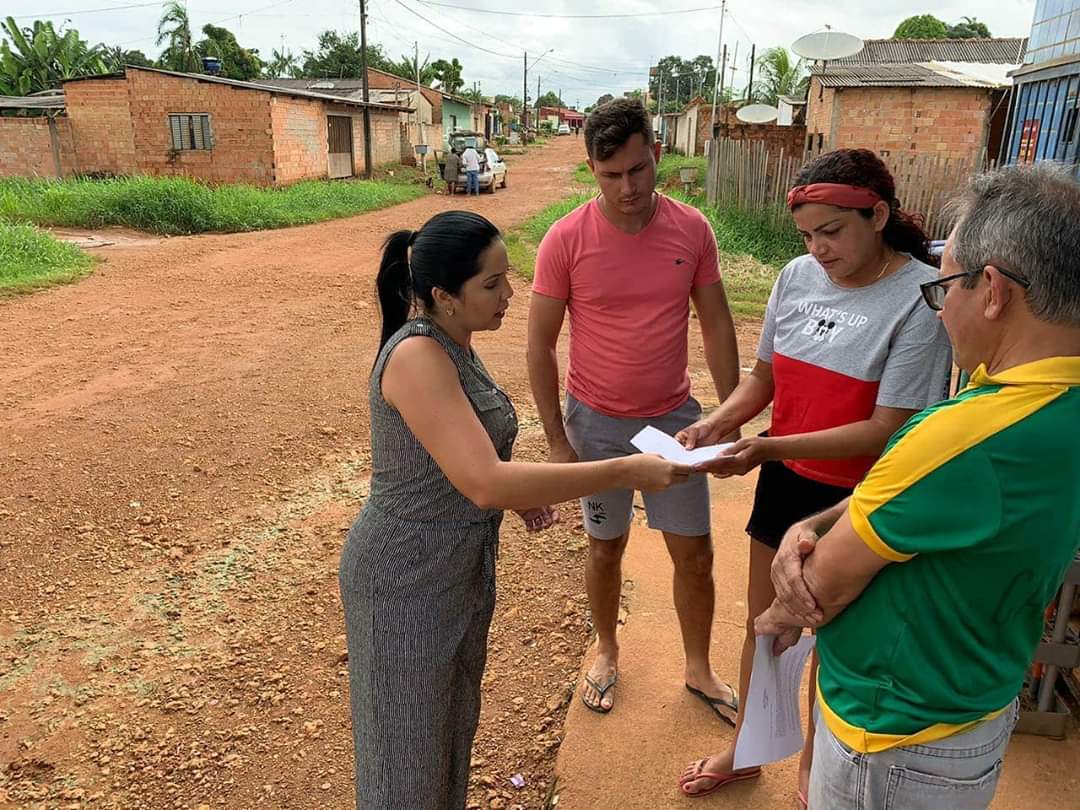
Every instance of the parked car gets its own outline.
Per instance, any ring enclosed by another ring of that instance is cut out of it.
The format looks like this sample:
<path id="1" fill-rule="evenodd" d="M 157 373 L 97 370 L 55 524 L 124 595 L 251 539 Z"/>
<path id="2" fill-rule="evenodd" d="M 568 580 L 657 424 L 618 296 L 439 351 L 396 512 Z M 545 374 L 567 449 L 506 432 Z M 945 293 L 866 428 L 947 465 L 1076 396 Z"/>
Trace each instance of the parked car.
<path id="1" fill-rule="evenodd" d="M 493 193 L 497 187 L 505 188 L 507 184 L 507 166 L 490 146 L 482 133 L 462 131 L 451 134 L 447 146 L 460 154 L 469 146 L 477 151 L 480 159 L 479 185 L 482 191 Z M 455 183 L 455 190 L 465 191 L 467 187 L 467 174 L 462 168 Z M 440 175 L 443 171 L 446 161 L 440 161 Z"/>
<path id="2" fill-rule="evenodd" d="M 560 123 L 557 131 L 557 135 L 571 135 L 571 130 L 569 124 L 565 122 Z"/>

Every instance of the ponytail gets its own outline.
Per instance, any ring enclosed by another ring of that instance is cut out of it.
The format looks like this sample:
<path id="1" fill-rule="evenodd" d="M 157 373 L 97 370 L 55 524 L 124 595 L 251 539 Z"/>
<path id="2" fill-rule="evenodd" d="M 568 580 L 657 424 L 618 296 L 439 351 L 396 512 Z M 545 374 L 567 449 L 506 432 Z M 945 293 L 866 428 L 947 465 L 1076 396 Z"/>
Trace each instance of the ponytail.
<path id="1" fill-rule="evenodd" d="M 901 210 L 898 203 L 891 207 L 889 218 L 882 233 L 883 240 L 890 247 L 896 251 L 909 254 L 914 258 L 924 263 L 930 263 L 929 243 L 920 221 L 921 217 Z"/>
<path id="2" fill-rule="evenodd" d="M 382 322 L 379 350 L 385 345 L 392 335 L 406 323 L 413 305 L 414 293 L 409 265 L 408 251 L 415 238 L 417 231 L 401 230 L 390 235 L 385 241 L 376 283 Z"/>
<path id="3" fill-rule="evenodd" d="M 379 349 L 380 353 L 392 336 L 407 322 L 414 307 L 428 312 L 434 305 L 433 290 L 440 289 L 451 296 L 457 296 L 465 282 L 480 272 L 480 257 L 500 235 L 498 229 L 481 215 L 467 211 L 446 211 L 434 216 L 417 231 L 403 230 L 391 234 L 385 241 L 376 283 L 382 321 Z"/>

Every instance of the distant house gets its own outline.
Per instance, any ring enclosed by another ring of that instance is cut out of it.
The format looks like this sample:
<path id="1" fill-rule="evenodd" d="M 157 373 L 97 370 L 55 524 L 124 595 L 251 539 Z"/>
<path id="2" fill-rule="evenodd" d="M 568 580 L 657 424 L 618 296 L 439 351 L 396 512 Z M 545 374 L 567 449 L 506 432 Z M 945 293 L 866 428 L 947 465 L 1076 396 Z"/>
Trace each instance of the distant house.
<path id="1" fill-rule="evenodd" d="M 1015 89 L 1010 125 L 1010 133 L 1003 151 L 1003 159 L 1009 163 L 1054 160 L 1080 165 L 1080 136 L 1078 122 L 1080 115 L 1080 0 L 1059 0 L 1053 3 L 1038 2 L 1022 66 L 1012 73 Z"/>
<path id="2" fill-rule="evenodd" d="M 349 177 L 364 171 L 362 109 L 370 108 L 373 161 L 376 165 L 401 162 L 402 150 L 398 117 L 407 107 L 338 98 L 318 93 L 200 75 L 129 66 L 117 73 L 64 81 L 62 107 L 51 111 L 47 128 L 34 118 L 0 117 L 0 175 L 16 176 L 85 174 L 187 176 L 214 183 L 248 183 L 275 187 L 306 179 Z M 51 164 L 52 171 L 40 171 Z"/>
<path id="3" fill-rule="evenodd" d="M 546 122 L 550 123 L 553 129 L 557 129 L 561 123 L 565 123 L 569 126 L 571 130 L 583 129 L 586 116 L 582 113 L 572 109 L 563 107 L 552 107 L 542 106 L 539 110 L 539 120 L 541 123 Z"/>
<path id="4" fill-rule="evenodd" d="M 807 115 L 807 148 L 865 147 L 881 153 L 901 152 L 936 155 L 975 162 L 986 156 L 995 157 L 1004 136 L 1007 119 L 1007 98 L 1011 84 L 1008 73 L 1019 65 L 1026 41 L 1019 38 L 951 40 L 868 40 L 859 54 L 812 69 Z"/>

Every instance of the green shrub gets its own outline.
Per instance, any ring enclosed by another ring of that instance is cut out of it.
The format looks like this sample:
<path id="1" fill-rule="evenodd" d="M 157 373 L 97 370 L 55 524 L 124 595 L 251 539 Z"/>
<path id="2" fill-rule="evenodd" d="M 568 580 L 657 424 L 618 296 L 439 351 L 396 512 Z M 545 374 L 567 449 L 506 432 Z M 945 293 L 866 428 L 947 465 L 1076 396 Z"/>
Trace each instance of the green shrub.
<path id="1" fill-rule="evenodd" d="M 26 291 L 55 284 L 70 282 L 90 272 L 93 265 L 93 259 L 75 246 L 61 242 L 46 233 L 28 225 L 11 225 L 0 222 L 0 294 Z"/>
<path id="2" fill-rule="evenodd" d="M 266 189 L 242 185 L 213 187 L 185 178 L 134 177 L 107 179 L 42 180 L 0 179 L 0 220 L 42 225 L 95 228 L 113 224 L 161 234 L 176 235 L 209 232 L 239 232 L 293 226 L 353 215 L 413 199 L 426 193 L 425 188 L 411 183 L 354 181 L 308 181 L 280 189 Z"/>

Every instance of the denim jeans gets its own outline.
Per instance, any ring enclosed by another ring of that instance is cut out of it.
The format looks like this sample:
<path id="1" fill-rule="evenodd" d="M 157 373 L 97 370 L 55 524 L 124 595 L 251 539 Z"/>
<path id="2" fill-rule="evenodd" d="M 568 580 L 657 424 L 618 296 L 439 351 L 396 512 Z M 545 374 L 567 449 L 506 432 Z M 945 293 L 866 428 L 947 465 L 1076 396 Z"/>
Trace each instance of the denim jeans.
<path id="1" fill-rule="evenodd" d="M 473 193 L 480 194 L 479 175 L 479 171 L 467 171 L 467 193 Z"/>
<path id="2" fill-rule="evenodd" d="M 876 754 L 864 754 L 852 751 L 829 730 L 818 709 L 809 797 L 809 810 L 985 810 L 992 800 L 1002 768 L 1002 760 L 1011 734 L 1019 716 L 1018 702 L 1014 702 L 1002 714 L 963 733 L 928 744 L 894 748 Z"/>

